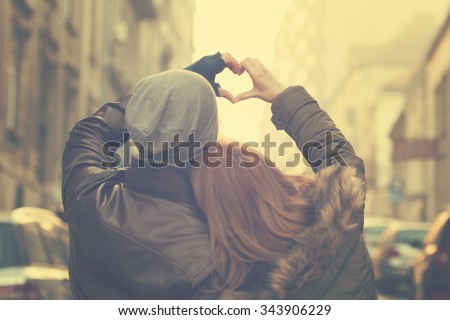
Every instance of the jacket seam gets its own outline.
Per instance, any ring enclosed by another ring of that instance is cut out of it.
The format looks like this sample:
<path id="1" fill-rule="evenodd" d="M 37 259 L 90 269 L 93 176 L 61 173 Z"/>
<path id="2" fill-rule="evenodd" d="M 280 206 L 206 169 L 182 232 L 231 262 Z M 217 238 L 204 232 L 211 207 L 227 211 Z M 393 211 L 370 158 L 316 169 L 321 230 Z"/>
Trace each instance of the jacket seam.
<path id="1" fill-rule="evenodd" d="M 121 170 L 113 169 L 109 169 L 102 171 L 90 176 L 77 186 L 74 189 L 72 193 L 76 195 L 71 202 L 69 198 L 68 204 L 70 205 L 66 210 L 66 214 L 65 212 L 66 219 L 69 218 L 71 209 L 82 198 L 84 193 L 91 187 L 96 185 L 99 183 L 103 183 L 108 180 L 116 176 L 121 173 Z"/>
<path id="2" fill-rule="evenodd" d="M 198 279 L 198 275 L 209 266 L 212 264 L 211 261 L 206 261 L 201 265 L 200 266 L 196 272 L 194 272 L 192 276 L 195 280 L 195 281 L 196 286 L 199 282 Z"/>
<path id="3" fill-rule="evenodd" d="M 200 267 L 199 267 L 197 272 L 194 273 L 193 278 L 192 285 L 193 283 L 191 290 L 186 295 L 187 297 L 191 296 L 194 291 L 195 293 L 196 288 L 201 282 L 205 280 L 206 279 L 204 279 L 200 281 L 198 279 L 198 275 L 210 265 L 212 264 L 211 261 L 207 261 Z"/>

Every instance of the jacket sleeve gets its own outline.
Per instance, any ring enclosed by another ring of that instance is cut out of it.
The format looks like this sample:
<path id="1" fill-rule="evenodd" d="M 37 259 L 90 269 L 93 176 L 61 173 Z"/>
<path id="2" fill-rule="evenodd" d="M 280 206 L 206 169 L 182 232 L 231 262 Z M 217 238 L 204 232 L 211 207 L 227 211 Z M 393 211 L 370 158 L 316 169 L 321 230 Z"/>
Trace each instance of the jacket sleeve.
<path id="1" fill-rule="evenodd" d="M 114 156 L 115 151 L 124 143 L 127 138 L 124 134 L 126 130 L 124 118 L 124 109 L 122 105 L 125 100 L 118 100 L 117 103 L 110 103 L 103 106 L 93 115 L 79 121 L 71 131 L 63 153 L 62 164 L 62 193 L 63 203 L 66 213 L 74 201 L 89 183 L 93 181 L 98 180 L 100 175 L 106 175 L 115 173 L 117 169 L 111 167 L 118 166 L 117 160 Z"/>
<path id="2" fill-rule="evenodd" d="M 364 165 L 363 160 L 356 156 L 355 152 L 349 141 L 345 138 L 341 131 L 337 128 L 327 113 L 321 109 L 316 100 L 301 86 L 290 87 L 281 93 L 275 100 L 272 105 L 272 121 L 278 130 L 285 130 L 296 143 L 301 152 L 312 168 L 316 172 L 324 167 L 336 164 L 347 166 L 355 167 L 361 177 L 364 177 Z"/>

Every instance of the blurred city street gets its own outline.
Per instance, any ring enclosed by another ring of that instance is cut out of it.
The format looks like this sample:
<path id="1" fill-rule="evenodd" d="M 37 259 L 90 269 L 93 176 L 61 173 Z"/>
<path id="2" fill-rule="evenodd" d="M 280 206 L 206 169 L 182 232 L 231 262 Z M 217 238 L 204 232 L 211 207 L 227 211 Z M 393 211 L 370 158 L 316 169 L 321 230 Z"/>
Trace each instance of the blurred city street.
<path id="1" fill-rule="evenodd" d="M 62 171 L 61 160 L 70 131 L 78 121 L 94 113 L 104 104 L 129 94 L 140 79 L 170 69 L 182 69 L 201 57 L 219 52 L 229 52 L 240 61 L 248 57 L 259 58 L 284 86 L 303 86 L 330 116 L 364 162 L 367 194 L 363 237 L 374 266 L 375 278 L 380 300 L 429 299 L 450 299 L 450 158 L 450 0 L 423 1 L 419 0 L 312 0 L 246 1 L 172 0 L 0 0 L 0 299 L 72 299 L 68 273 L 70 236 L 61 196 Z M 237 105 L 218 97 L 219 137 L 244 142 L 257 142 L 259 151 L 267 134 L 279 146 L 293 141 L 284 130 L 277 130 L 271 121 L 272 113 L 270 104 L 250 99 Z M 305 161 L 293 161 L 300 150 L 291 144 L 291 148 L 272 148 L 270 158 L 285 174 L 314 174 Z M 251 89 L 251 81 L 246 73 L 239 78 L 227 69 L 216 80 L 234 95 Z"/>

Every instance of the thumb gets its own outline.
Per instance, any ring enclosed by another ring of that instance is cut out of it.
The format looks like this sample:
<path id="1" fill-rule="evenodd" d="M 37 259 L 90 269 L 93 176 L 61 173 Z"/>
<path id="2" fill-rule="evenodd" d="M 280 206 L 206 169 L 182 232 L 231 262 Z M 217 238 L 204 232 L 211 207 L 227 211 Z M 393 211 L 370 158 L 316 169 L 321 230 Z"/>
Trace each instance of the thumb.
<path id="1" fill-rule="evenodd" d="M 251 90 L 240 94 L 238 94 L 235 98 L 235 102 L 236 102 L 244 100 L 251 98 L 253 98 L 257 97 L 257 91 L 254 89 Z"/>

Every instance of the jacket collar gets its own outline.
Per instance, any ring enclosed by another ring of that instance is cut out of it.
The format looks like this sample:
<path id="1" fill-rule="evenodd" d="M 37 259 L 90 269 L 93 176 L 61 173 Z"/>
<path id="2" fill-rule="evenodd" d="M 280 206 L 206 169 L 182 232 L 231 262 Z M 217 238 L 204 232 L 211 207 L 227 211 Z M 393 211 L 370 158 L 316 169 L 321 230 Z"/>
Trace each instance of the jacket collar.
<path id="1" fill-rule="evenodd" d="M 126 171 L 126 176 L 127 184 L 132 190 L 140 193 L 174 202 L 187 204 L 193 206 L 197 206 L 195 198 L 190 181 L 189 170 L 185 168 L 172 167 L 156 168 L 150 167 L 138 168 L 135 161 L 132 161 L 131 166 Z"/>

